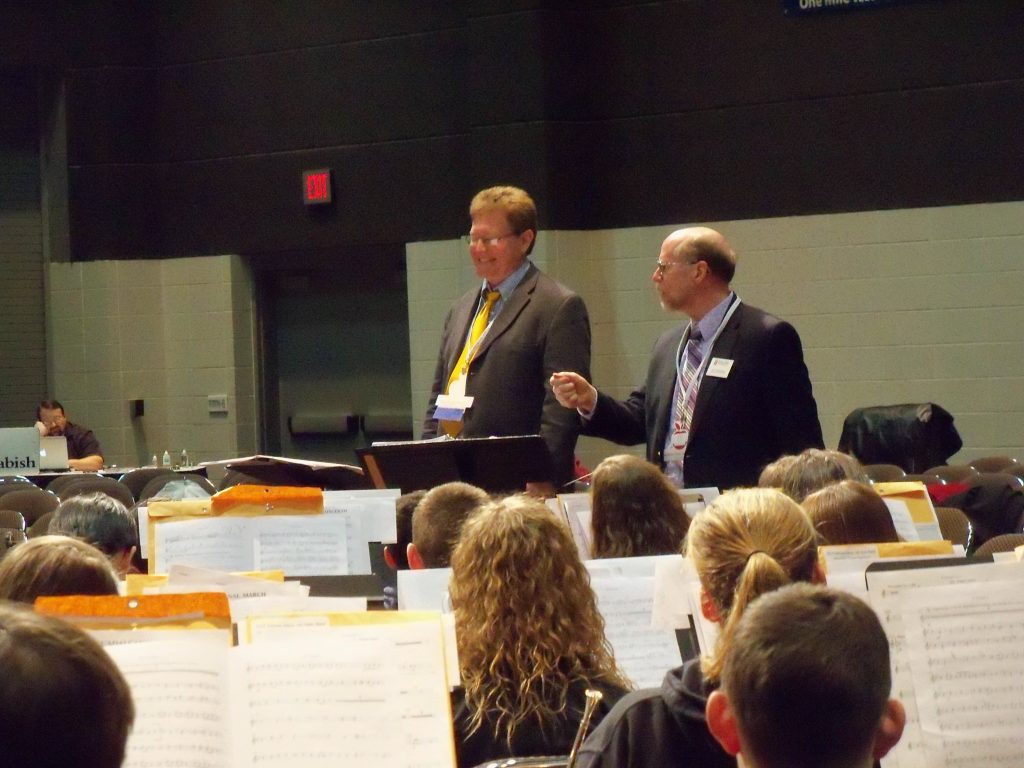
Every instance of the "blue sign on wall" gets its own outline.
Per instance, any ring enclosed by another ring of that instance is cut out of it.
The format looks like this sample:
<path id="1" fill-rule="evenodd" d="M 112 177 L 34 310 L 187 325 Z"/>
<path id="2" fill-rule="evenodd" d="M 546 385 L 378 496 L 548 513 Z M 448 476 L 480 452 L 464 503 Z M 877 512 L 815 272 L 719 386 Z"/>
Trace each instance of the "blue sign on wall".
<path id="1" fill-rule="evenodd" d="M 840 11 L 848 11 L 894 4 L 900 0 L 782 0 L 785 13 L 793 15 L 809 15 L 821 13 Z"/>

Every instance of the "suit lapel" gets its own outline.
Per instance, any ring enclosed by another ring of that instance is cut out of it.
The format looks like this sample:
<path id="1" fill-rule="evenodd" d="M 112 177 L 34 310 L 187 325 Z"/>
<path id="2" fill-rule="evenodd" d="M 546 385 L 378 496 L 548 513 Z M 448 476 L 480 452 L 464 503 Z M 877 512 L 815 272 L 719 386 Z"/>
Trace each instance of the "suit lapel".
<path id="1" fill-rule="evenodd" d="M 739 329 L 744 308 L 741 304 L 736 310 L 708 353 L 711 359 L 717 357 L 727 359 L 734 359 L 734 349 L 739 336 Z M 705 373 L 699 388 L 690 427 L 691 432 L 695 432 L 699 427 L 703 415 L 711 405 L 718 389 L 724 383 L 721 378 L 707 375 L 705 367 Z"/>
<path id="2" fill-rule="evenodd" d="M 536 266 L 532 265 L 504 305 L 481 342 L 473 360 L 483 357 L 490 345 L 506 331 L 530 302 L 539 278 L 539 272 Z"/>

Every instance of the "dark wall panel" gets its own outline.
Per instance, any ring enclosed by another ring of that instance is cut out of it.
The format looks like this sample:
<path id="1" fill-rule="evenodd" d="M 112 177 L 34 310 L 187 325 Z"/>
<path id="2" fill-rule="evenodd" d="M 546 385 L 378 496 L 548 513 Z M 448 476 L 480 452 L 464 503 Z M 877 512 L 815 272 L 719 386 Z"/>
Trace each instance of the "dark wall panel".
<path id="1" fill-rule="evenodd" d="M 494 183 L 520 183 L 536 196 L 546 228 L 620 227 L 698 219 L 783 215 L 1017 199 L 1022 193 L 1019 129 L 1024 113 L 1024 59 L 1020 44 L 1024 6 L 1019 0 L 910 0 L 882 8 L 810 18 L 786 17 L 780 0 L 687 0 L 562 3 L 551 0 L 463 0 L 440 3 L 337 4 L 326 0 L 297 4 L 258 0 L 162 0 L 126 16 L 141 31 L 120 27 L 126 43 L 118 63 L 116 30 L 95 19 L 84 27 L 98 48 L 90 64 L 87 41 L 76 43 L 69 80 L 69 138 L 73 253 L 76 259 L 329 248 L 455 236 L 465 230 L 465 205 L 475 188 Z M 328 211 L 310 212 L 298 205 L 300 171 L 324 165 L 335 170 L 337 204 Z M 151 44 L 145 62 L 135 54 L 141 38 Z M 65 3 L 64 28 L 81 13 Z"/>

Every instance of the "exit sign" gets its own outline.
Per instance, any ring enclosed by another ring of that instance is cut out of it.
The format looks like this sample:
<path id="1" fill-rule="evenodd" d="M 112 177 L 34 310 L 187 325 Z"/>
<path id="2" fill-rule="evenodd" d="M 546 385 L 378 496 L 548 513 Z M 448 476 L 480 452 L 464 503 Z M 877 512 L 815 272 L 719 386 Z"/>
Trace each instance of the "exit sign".
<path id="1" fill-rule="evenodd" d="M 303 200 L 306 205 L 330 204 L 332 200 L 331 181 L 331 169 L 317 169 L 303 172 Z"/>

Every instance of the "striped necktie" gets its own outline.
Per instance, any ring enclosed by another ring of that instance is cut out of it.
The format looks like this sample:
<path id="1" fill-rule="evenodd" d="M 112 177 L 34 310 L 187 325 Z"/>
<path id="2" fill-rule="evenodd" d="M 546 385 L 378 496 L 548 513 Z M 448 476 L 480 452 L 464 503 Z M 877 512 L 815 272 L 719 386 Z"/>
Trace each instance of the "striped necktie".
<path id="1" fill-rule="evenodd" d="M 488 291 L 473 321 L 470 332 L 465 345 L 451 372 L 445 392 L 449 394 L 452 386 L 459 378 L 467 376 L 469 367 L 476 355 L 478 345 L 488 325 L 492 309 L 501 296 L 499 291 Z M 463 422 L 442 420 L 439 424 L 449 436 L 457 436 L 463 428 Z"/>

